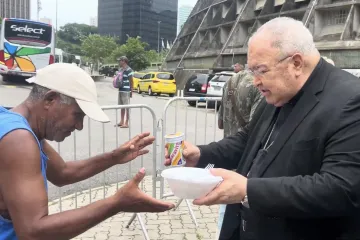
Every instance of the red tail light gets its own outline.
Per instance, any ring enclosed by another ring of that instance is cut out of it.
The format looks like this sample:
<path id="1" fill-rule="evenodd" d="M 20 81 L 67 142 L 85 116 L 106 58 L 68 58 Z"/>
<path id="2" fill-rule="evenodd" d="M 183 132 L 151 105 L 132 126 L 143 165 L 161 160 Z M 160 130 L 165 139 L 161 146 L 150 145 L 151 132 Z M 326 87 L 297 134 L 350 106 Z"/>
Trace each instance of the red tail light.
<path id="1" fill-rule="evenodd" d="M 160 81 L 156 80 L 151 81 L 154 83 L 158 83 Z"/>
<path id="2" fill-rule="evenodd" d="M 54 62 L 54 56 L 52 55 L 50 55 L 49 64 L 53 64 Z"/>
<path id="3" fill-rule="evenodd" d="M 173 83 L 174 84 L 176 84 L 175 80 Z"/>
<path id="4" fill-rule="evenodd" d="M 207 84 L 203 84 L 201 88 L 201 92 L 202 92 L 206 93 L 207 91 Z"/>
<path id="5" fill-rule="evenodd" d="M 5 63 L 4 55 L 4 51 L 2 49 L 0 52 L 0 61 Z"/>

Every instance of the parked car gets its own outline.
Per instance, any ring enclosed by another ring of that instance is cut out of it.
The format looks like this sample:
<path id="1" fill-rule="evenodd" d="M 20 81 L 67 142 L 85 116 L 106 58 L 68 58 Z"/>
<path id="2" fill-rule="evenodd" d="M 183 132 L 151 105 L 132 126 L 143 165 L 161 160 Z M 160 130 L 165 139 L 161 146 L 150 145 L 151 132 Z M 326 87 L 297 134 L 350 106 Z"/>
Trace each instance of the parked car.
<path id="1" fill-rule="evenodd" d="M 207 92 L 207 95 L 213 97 L 221 97 L 223 93 L 223 88 L 225 84 L 235 73 L 234 72 L 230 72 L 226 71 L 224 72 L 216 73 L 214 77 L 210 80 Z"/>
<path id="2" fill-rule="evenodd" d="M 206 97 L 207 93 L 208 85 L 209 81 L 214 77 L 214 74 L 195 73 L 188 79 L 185 85 L 184 92 L 184 97 Z M 188 101 L 189 106 L 196 106 L 196 101 Z M 201 102 L 202 100 L 198 101 Z"/>
<path id="3" fill-rule="evenodd" d="M 140 79 L 145 75 L 145 73 L 139 72 L 134 72 L 133 79 L 133 91 L 137 91 L 137 87 L 139 84 Z"/>
<path id="4" fill-rule="evenodd" d="M 147 92 L 151 96 L 155 94 L 159 95 L 162 94 L 167 94 L 171 97 L 175 96 L 176 90 L 176 82 L 173 74 L 168 72 L 150 72 L 146 74 L 139 80 L 139 83 L 137 89 L 139 94 L 143 92 Z"/>
<path id="5" fill-rule="evenodd" d="M 109 77 L 113 77 L 115 74 L 117 70 L 118 72 L 118 66 L 114 65 L 108 66 L 110 65 L 107 65 L 100 67 L 99 72 L 99 74 L 104 75 Z"/>

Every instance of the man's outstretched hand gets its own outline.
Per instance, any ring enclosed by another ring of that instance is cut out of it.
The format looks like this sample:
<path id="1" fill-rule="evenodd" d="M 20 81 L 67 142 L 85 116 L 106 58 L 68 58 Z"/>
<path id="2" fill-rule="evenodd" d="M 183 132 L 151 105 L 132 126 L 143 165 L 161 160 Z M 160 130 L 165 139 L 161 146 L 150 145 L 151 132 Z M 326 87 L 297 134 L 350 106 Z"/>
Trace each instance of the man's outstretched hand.
<path id="1" fill-rule="evenodd" d="M 139 156 L 146 154 L 150 151 L 144 148 L 154 143 L 155 137 L 151 136 L 149 132 L 147 132 L 138 135 L 129 141 L 125 143 L 118 148 L 114 150 L 113 149 L 112 156 L 116 164 L 123 164 L 129 162 L 133 160 Z"/>
<path id="2" fill-rule="evenodd" d="M 119 211 L 124 212 L 131 212 L 135 213 L 140 212 L 162 212 L 167 211 L 175 207 L 175 204 L 165 202 L 155 199 L 141 191 L 138 186 L 143 179 L 145 175 L 145 169 L 143 168 L 138 172 L 134 178 L 133 178 L 124 186 L 117 192 L 115 196 L 117 200 L 119 208 Z"/>

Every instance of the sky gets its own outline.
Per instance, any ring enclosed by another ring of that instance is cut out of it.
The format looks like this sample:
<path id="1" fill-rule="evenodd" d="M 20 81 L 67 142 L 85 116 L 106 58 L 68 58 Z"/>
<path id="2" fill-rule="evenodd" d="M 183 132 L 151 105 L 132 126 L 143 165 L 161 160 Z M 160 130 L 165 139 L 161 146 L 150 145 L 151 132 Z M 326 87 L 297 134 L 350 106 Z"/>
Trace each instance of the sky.
<path id="1" fill-rule="evenodd" d="M 65 25 L 67 23 L 81 23 L 90 24 L 90 18 L 97 16 L 97 10 L 98 0 L 58 0 L 58 27 Z M 41 4 L 42 8 L 39 15 L 40 18 L 46 17 L 51 19 L 54 26 L 56 25 L 56 0 L 41 0 Z M 31 17 L 33 20 L 37 20 L 37 0 L 31 0 Z M 188 5 L 195 6 L 195 0 L 179 0 L 179 6 L 184 5 Z"/>

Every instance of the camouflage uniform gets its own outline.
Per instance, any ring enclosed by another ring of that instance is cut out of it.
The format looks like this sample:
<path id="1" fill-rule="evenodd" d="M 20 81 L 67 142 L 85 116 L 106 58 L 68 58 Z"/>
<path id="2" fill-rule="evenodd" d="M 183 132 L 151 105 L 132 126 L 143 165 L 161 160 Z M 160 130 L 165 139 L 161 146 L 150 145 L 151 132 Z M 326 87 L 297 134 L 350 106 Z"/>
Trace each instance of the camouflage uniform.
<path id="1" fill-rule="evenodd" d="M 223 93 L 222 100 L 219 112 L 219 120 L 223 121 L 224 131 L 224 137 L 235 134 L 245 126 L 241 126 L 242 122 L 237 119 L 237 115 L 235 111 L 240 111 L 240 114 L 243 118 L 246 124 L 249 123 L 256 108 L 262 99 L 263 96 L 253 84 L 253 79 L 251 75 L 245 71 L 241 71 L 235 75 L 230 79 L 225 84 L 223 88 Z M 230 98 L 232 91 L 228 89 L 229 81 L 232 81 L 233 94 L 235 95 L 235 106 L 233 106 L 231 98 Z"/>
<path id="2" fill-rule="evenodd" d="M 236 111 L 240 111 L 239 115 L 243 117 L 245 124 L 249 123 L 257 106 L 258 106 L 261 101 L 263 97 L 259 91 L 253 84 L 253 77 L 249 73 L 245 71 L 241 71 L 229 79 L 225 84 L 223 88 L 222 102 L 220 108 L 218 115 L 219 119 L 223 122 L 224 132 L 225 137 L 236 134 L 239 131 L 246 126 L 242 126 L 242 121 L 238 120 Z M 221 204 L 219 210 L 218 230 L 217 235 L 219 234 L 222 226 L 224 215 L 226 209 L 226 205 Z M 235 104 L 237 106 L 233 106 L 233 103 L 231 99 L 231 94 L 234 94 Z M 232 89 L 228 89 L 229 81 L 232 81 L 231 84 Z"/>

